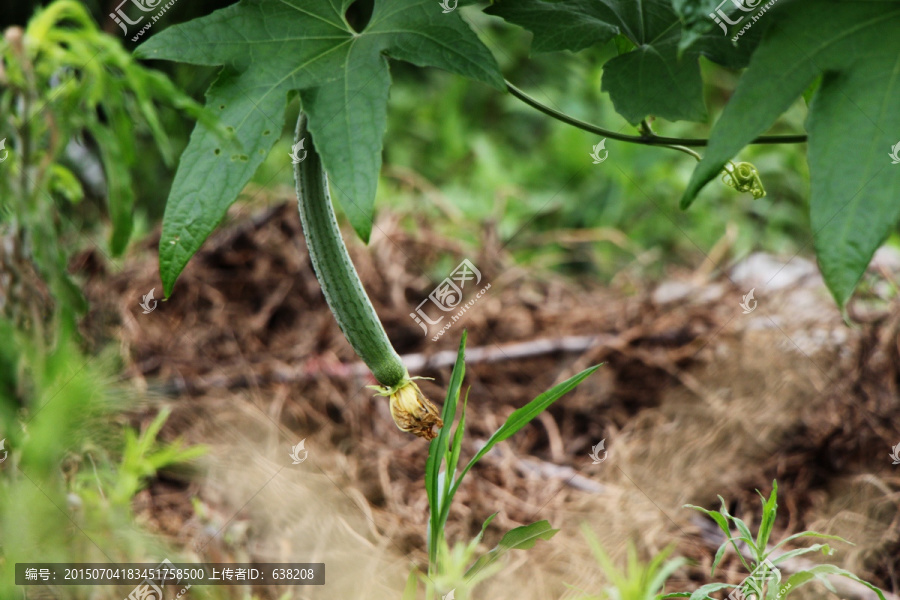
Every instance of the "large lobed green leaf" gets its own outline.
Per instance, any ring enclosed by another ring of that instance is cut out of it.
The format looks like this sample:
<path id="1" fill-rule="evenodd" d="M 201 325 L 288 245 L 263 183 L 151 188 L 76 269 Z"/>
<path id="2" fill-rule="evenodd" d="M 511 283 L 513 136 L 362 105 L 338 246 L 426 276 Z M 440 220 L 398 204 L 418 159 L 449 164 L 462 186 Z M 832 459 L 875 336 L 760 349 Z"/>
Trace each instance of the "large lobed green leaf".
<path id="1" fill-rule="evenodd" d="M 367 241 L 371 230 L 372 210 L 379 170 L 390 79 L 387 57 L 427 66 L 442 68 L 502 89 L 504 83 L 494 58 L 456 12 L 445 14 L 435 0 L 376 0 L 371 19 L 361 32 L 354 31 L 344 17 L 351 0 L 244 0 L 207 16 L 163 30 L 136 49 L 137 56 L 224 67 L 207 94 L 207 105 L 232 135 L 229 140 L 198 123 L 179 164 L 167 204 L 160 244 L 160 271 L 167 297 L 179 273 L 218 223 L 280 136 L 288 92 L 299 89 L 309 125 L 336 195 L 360 237 Z"/>
<path id="2" fill-rule="evenodd" d="M 753 16 L 758 16 L 767 4 L 766 0 L 756 0 L 746 1 L 744 9 L 738 9 L 733 1 L 711 0 L 671 0 L 672 6 L 682 23 L 682 32 L 679 50 L 683 51 L 697 44 L 707 44 L 714 38 L 719 41 L 719 47 L 725 51 L 729 47 L 744 59 L 749 57 L 748 51 L 755 49 L 765 29 L 772 22 L 767 20 L 759 20 L 740 34 L 738 43 L 733 43 L 729 40 L 737 35 Z M 719 11 L 723 12 L 731 22 L 738 21 L 735 25 L 727 24 L 719 25 L 709 16 Z"/>
<path id="3" fill-rule="evenodd" d="M 725 66 L 738 68 L 746 65 L 753 47 L 753 38 L 749 36 L 737 46 L 728 38 L 710 31 L 693 37 L 688 47 L 678 48 L 682 38 L 681 22 L 672 7 L 671 0 L 563 0 L 559 2 L 540 0 L 502 0 L 486 10 L 534 33 L 533 49 L 540 52 L 565 50 L 578 51 L 596 44 L 603 44 L 622 34 L 635 45 L 634 49 L 609 60 L 604 66 L 602 88 L 609 93 L 617 112 L 634 125 L 650 114 L 673 120 L 705 121 L 706 115 L 698 58 L 702 55 Z"/>
<path id="4" fill-rule="evenodd" d="M 824 0 L 820 2 L 788 2 L 763 16 L 772 23 L 712 133 L 708 150 L 693 175 L 681 201 L 684 208 L 690 205 L 701 188 L 720 173 L 724 165 L 755 137 L 767 130 L 819 75 L 823 77 L 810 105 L 806 127 L 809 135 L 808 159 L 811 177 L 811 197 L 810 206 L 815 248 L 825 281 L 840 307 L 846 303 L 876 250 L 900 218 L 900 167 L 892 165 L 888 153 L 900 137 L 900 22 L 900 3 L 880 0 L 854 1 Z"/>

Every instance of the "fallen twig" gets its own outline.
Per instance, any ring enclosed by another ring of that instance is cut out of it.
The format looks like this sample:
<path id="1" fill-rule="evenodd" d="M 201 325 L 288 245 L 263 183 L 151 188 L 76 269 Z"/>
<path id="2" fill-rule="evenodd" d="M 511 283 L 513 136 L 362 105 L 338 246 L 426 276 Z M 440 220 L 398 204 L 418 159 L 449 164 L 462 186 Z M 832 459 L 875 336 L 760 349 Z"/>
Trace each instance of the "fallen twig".
<path id="1" fill-rule="evenodd" d="M 602 484 L 590 478 L 583 475 L 570 466 L 556 464 L 532 458 L 520 458 L 509 454 L 505 456 L 499 447 L 495 447 L 483 457 L 490 462 L 500 463 L 508 459 L 512 459 L 512 466 L 523 475 L 536 475 L 541 478 L 562 480 L 564 484 L 589 493 L 598 494 L 608 493 L 608 488 Z M 476 452 L 485 445 L 486 440 L 476 440 L 474 445 Z"/>
<path id="2" fill-rule="evenodd" d="M 174 378 L 164 383 L 158 390 L 162 393 L 172 395 L 183 393 L 199 393 L 212 389 L 234 389 L 248 387 L 252 382 L 263 383 L 292 383 L 312 380 L 323 375 L 340 378 L 371 378 L 367 366 L 361 362 L 351 363 L 327 362 L 315 357 L 297 368 L 282 364 L 276 366 L 270 373 L 226 375 L 233 368 L 224 366 L 216 373 L 190 378 Z M 579 353 L 598 346 L 620 347 L 623 341 L 621 336 L 609 334 L 599 334 L 534 340 L 509 344 L 475 347 L 466 350 L 466 364 L 488 363 L 534 357 L 559 352 Z M 446 350 L 432 354 L 418 353 L 400 356 L 409 371 L 435 370 L 452 366 L 456 359 L 456 351 Z"/>

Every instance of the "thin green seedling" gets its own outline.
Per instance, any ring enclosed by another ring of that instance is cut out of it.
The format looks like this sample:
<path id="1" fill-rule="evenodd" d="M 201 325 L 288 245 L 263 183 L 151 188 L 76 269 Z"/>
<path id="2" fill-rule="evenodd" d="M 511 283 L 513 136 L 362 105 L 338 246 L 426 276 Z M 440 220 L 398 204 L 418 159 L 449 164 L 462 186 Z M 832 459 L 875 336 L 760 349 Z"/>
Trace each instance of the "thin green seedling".
<path id="1" fill-rule="evenodd" d="M 639 558 L 636 546 L 629 540 L 627 544 L 627 556 L 624 568 L 620 568 L 614 563 L 593 531 L 585 523 L 582 527 L 582 532 L 588 543 L 597 562 L 610 585 L 605 589 L 603 595 L 587 595 L 580 600 L 599 600 L 604 597 L 613 600 L 656 600 L 661 598 L 666 581 L 687 562 L 685 558 L 679 557 L 667 560 L 675 548 L 670 546 L 658 553 L 648 562 L 644 562 Z"/>
<path id="2" fill-rule="evenodd" d="M 753 596 L 767 600 L 782 600 L 801 586 L 817 579 L 829 590 L 836 593 L 835 589 L 828 579 L 828 575 L 839 575 L 864 585 L 876 593 L 881 600 L 885 600 L 885 596 L 879 588 L 863 580 L 851 572 L 831 564 L 820 564 L 808 569 L 798 570 L 784 580 L 778 566 L 795 557 L 814 552 L 829 556 L 833 554 L 833 550 L 828 544 L 818 543 L 784 552 L 777 551 L 786 544 L 803 537 L 810 537 L 853 544 L 841 537 L 812 531 L 804 531 L 788 536 L 770 548 L 769 543 L 777 513 L 777 481 L 773 480 L 772 491 L 768 499 L 757 490 L 762 506 L 762 513 L 759 527 L 755 537 L 744 521 L 728 512 L 724 499 L 720 495 L 721 509 L 714 511 L 688 504 L 684 507 L 697 510 L 713 519 L 725 535 L 726 539 L 718 549 L 712 562 L 711 577 L 729 547 L 733 548 L 750 575 L 739 585 L 716 582 L 702 586 L 693 592 L 684 592 L 667 595 L 663 598 L 688 597 L 692 600 L 712 600 L 709 593 L 725 589 L 734 589 L 731 595 L 741 599 Z M 741 542 L 747 547 L 750 558 L 749 563 L 740 546 Z"/>
<path id="3" fill-rule="evenodd" d="M 438 588 L 447 594 L 453 588 L 456 600 L 466 599 L 469 589 L 495 571 L 497 561 L 510 550 L 531 548 L 540 540 L 547 540 L 557 533 L 546 520 L 515 528 L 507 532 L 493 549 L 475 558 L 485 531 L 496 513 L 485 520 L 479 534 L 467 544 L 457 544 L 451 549 L 445 537 L 445 529 L 454 497 L 465 477 L 479 460 L 489 453 L 495 445 L 518 432 L 561 397 L 573 389 L 602 365 L 590 367 L 541 394 L 524 406 L 514 411 L 500 428 L 495 431 L 479 451 L 460 469 L 460 455 L 464 437 L 468 391 L 459 404 L 465 369 L 465 350 L 467 331 L 462 337 L 441 415 L 444 425 L 430 443 L 425 473 L 425 483 L 430 512 L 428 527 L 428 570 L 425 579 L 428 597 L 433 598 Z M 411 576 L 404 599 L 413 598 L 416 587 Z M 459 406 L 460 414 L 456 429 L 450 432 Z"/>
<path id="4" fill-rule="evenodd" d="M 180 439 L 167 444 L 160 444 L 157 439 L 160 431 L 172 411 L 165 407 L 154 419 L 144 432 L 138 435 L 132 430 L 126 429 L 122 459 L 116 473 L 112 496 L 114 501 L 126 503 L 143 487 L 145 481 L 153 476 L 162 468 L 193 460 L 207 453 L 207 447 L 199 445 L 184 448 Z"/>

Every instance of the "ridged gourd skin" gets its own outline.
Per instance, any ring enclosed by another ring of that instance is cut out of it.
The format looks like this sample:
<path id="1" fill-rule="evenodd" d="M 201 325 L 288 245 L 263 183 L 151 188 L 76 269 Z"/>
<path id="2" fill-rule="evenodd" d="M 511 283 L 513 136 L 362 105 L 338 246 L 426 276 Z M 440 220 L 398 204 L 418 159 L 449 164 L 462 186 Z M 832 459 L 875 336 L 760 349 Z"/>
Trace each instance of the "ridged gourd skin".
<path id="1" fill-rule="evenodd" d="M 301 113 L 295 132 L 295 140 L 306 139 L 306 157 L 294 166 L 294 172 L 299 212 L 312 264 L 326 300 L 342 331 L 354 350 L 366 364 L 380 383 L 387 387 L 394 387 L 409 379 L 408 373 L 390 341 L 359 278 L 345 245 L 336 219 L 329 192 L 327 177 L 307 126 L 307 117 Z"/>

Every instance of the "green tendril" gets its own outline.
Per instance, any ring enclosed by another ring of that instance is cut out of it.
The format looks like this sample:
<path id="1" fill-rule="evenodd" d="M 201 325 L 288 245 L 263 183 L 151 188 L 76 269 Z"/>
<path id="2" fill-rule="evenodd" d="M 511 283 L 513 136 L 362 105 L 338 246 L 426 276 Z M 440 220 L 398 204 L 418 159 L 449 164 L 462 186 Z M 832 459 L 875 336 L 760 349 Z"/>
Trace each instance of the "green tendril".
<path id="1" fill-rule="evenodd" d="M 730 160 L 722 176 L 722 182 L 740 192 L 748 192 L 752 194 L 755 200 L 764 197 L 766 193 L 757 169 L 752 163 L 746 162 L 733 163 Z"/>

